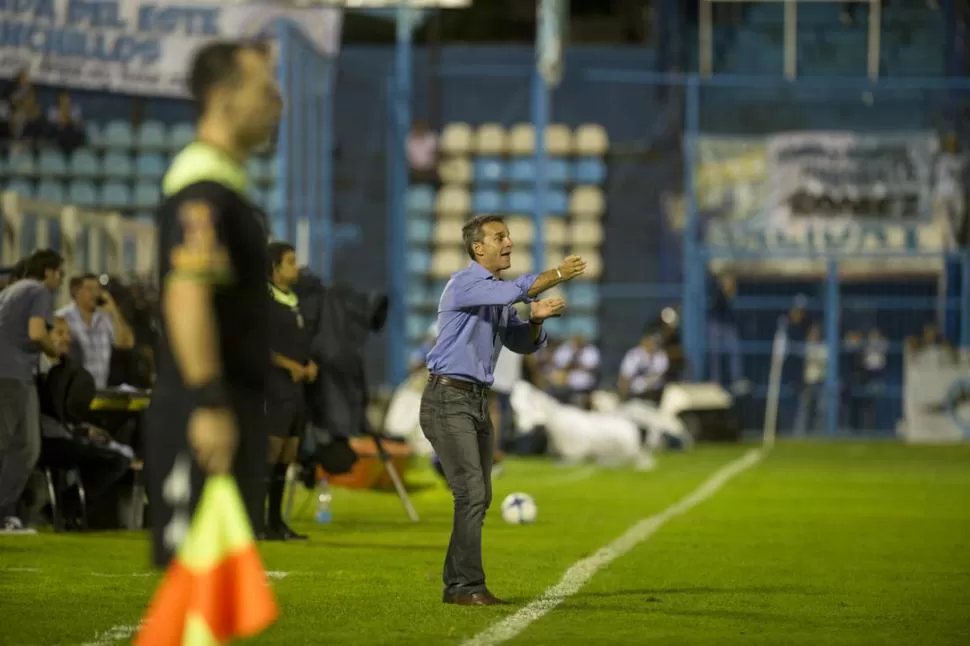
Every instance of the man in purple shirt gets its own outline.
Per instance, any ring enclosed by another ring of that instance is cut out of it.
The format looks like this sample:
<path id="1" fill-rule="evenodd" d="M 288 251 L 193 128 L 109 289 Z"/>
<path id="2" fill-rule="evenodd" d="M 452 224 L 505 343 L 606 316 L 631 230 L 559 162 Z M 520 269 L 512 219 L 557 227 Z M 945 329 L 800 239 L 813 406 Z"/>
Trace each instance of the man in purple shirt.
<path id="1" fill-rule="evenodd" d="M 463 226 L 463 242 L 472 262 L 464 269 L 454 274 L 442 293 L 437 310 L 438 337 L 426 360 L 430 375 L 421 401 L 420 418 L 421 429 L 435 450 L 454 497 L 453 528 L 443 570 L 444 602 L 462 605 L 493 605 L 504 603 L 492 595 L 486 587 L 481 552 L 482 524 L 492 497 L 491 481 L 493 434 L 487 400 L 497 357 L 502 345 L 519 354 L 531 354 L 547 341 L 542 326 L 543 320 L 563 314 L 565 306 L 564 298 L 535 299 L 540 293 L 582 274 L 587 266 L 581 258 L 571 255 L 560 266 L 537 275 L 527 274 L 512 281 L 502 281 L 500 273 L 510 267 L 513 242 L 502 217 L 485 215 L 473 218 Z M 520 320 L 512 305 L 520 301 L 530 303 L 530 321 Z"/>

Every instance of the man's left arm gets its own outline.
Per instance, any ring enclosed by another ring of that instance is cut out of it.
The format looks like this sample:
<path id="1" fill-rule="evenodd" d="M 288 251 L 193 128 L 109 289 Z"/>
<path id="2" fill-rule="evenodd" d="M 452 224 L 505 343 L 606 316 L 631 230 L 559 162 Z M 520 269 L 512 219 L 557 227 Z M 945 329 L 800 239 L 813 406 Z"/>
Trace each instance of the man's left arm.
<path id="1" fill-rule="evenodd" d="M 503 345 L 510 350 L 519 354 L 527 355 L 535 352 L 546 344 L 547 337 L 541 322 L 524 321 L 519 317 L 514 308 L 509 307 L 507 323 L 500 333 Z"/>
<path id="2" fill-rule="evenodd" d="M 125 320 L 113 298 L 109 293 L 105 291 L 103 296 L 105 300 L 103 309 L 109 317 L 112 326 L 113 342 L 113 347 L 123 350 L 133 349 L 135 343 L 134 334 L 131 328 Z"/>

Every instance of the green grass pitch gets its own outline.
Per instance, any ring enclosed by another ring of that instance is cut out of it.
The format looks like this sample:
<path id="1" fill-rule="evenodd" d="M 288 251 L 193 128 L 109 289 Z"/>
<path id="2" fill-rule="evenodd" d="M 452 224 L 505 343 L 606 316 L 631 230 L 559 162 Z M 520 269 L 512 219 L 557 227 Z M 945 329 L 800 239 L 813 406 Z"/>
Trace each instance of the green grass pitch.
<path id="1" fill-rule="evenodd" d="M 890 443 L 839 443 L 784 443 L 694 507 L 667 522 L 644 541 L 597 572 L 579 591 L 531 623 L 507 643 L 536 645 L 689 644 L 869 644 L 970 645 L 970 447 L 911 447 Z M 394 493 L 335 491 L 332 525 L 316 526 L 308 509 L 295 526 L 312 534 L 309 543 L 265 544 L 260 549 L 282 612 L 279 622 L 251 643 L 279 645 L 316 644 L 394 645 L 461 644 L 516 612 L 556 583 L 572 565 L 612 542 L 640 519 L 662 512 L 694 491 L 717 470 L 744 454 L 749 446 L 701 447 L 689 454 L 663 455 L 655 472 L 605 471 L 589 466 L 561 467 L 544 460 L 511 460 L 495 485 L 495 499 L 485 526 L 485 561 L 490 589 L 516 605 L 496 608 L 465 608 L 441 604 L 440 568 L 450 528 L 450 495 L 423 465 L 408 475 L 421 522 L 410 523 Z M 141 533 L 41 535 L 0 538 L 0 644 L 14 646 L 66 644 L 99 646 L 128 643 L 159 578 L 149 571 L 147 542 Z M 513 490 L 533 494 L 540 508 L 537 524 L 511 527 L 500 520 L 499 501 Z"/>

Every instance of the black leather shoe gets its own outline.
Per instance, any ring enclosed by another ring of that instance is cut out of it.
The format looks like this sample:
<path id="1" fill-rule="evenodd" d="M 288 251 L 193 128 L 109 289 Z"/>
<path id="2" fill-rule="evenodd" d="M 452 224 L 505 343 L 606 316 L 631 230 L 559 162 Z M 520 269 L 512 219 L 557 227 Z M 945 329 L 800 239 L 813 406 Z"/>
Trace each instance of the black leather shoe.
<path id="1" fill-rule="evenodd" d="M 305 541 L 309 539 L 307 535 L 297 533 L 284 523 L 281 523 L 278 529 L 279 532 L 282 536 L 283 540 L 289 541 L 293 540 L 298 541 Z"/>
<path id="2" fill-rule="evenodd" d="M 256 540 L 259 541 L 281 541 L 285 540 L 283 535 L 277 528 L 266 527 L 255 534 Z"/>
<path id="3" fill-rule="evenodd" d="M 470 606 L 482 606 L 507 605 L 507 602 L 497 598 L 488 591 L 476 593 L 468 595 L 456 595 L 453 602 L 457 605 Z"/>
<path id="4" fill-rule="evenodd" d="M 442 599 L 443 603 L 448 604 L 455 604 L 456 594 L 450 591 L 444 591 Z"/>

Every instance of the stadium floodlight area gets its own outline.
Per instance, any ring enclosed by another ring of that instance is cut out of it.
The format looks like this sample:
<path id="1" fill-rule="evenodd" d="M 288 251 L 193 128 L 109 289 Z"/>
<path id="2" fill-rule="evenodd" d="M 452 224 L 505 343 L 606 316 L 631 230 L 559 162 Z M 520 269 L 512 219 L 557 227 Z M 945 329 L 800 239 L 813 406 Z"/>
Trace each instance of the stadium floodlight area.
<path id="1" fill-rule="evenodd" d="M 797 75 L 797 17 L 798 5 L 802 3 L 824 3 L 836 5 L 843 5 L 845 0 L 699 0 L 699 70 L 702 76 L 710 76 L 713 68 L 713 28 L 712 5 L 717 2 L 722 3 L 784 3 L 784 72 L 787 79 L 794 79 Z M 875 80 L 879 77 L 880 65 L 880 40 L 882 0 L 858 0 L 859 4 L 869 3 L 867 73 L 870 79 Z"/>

